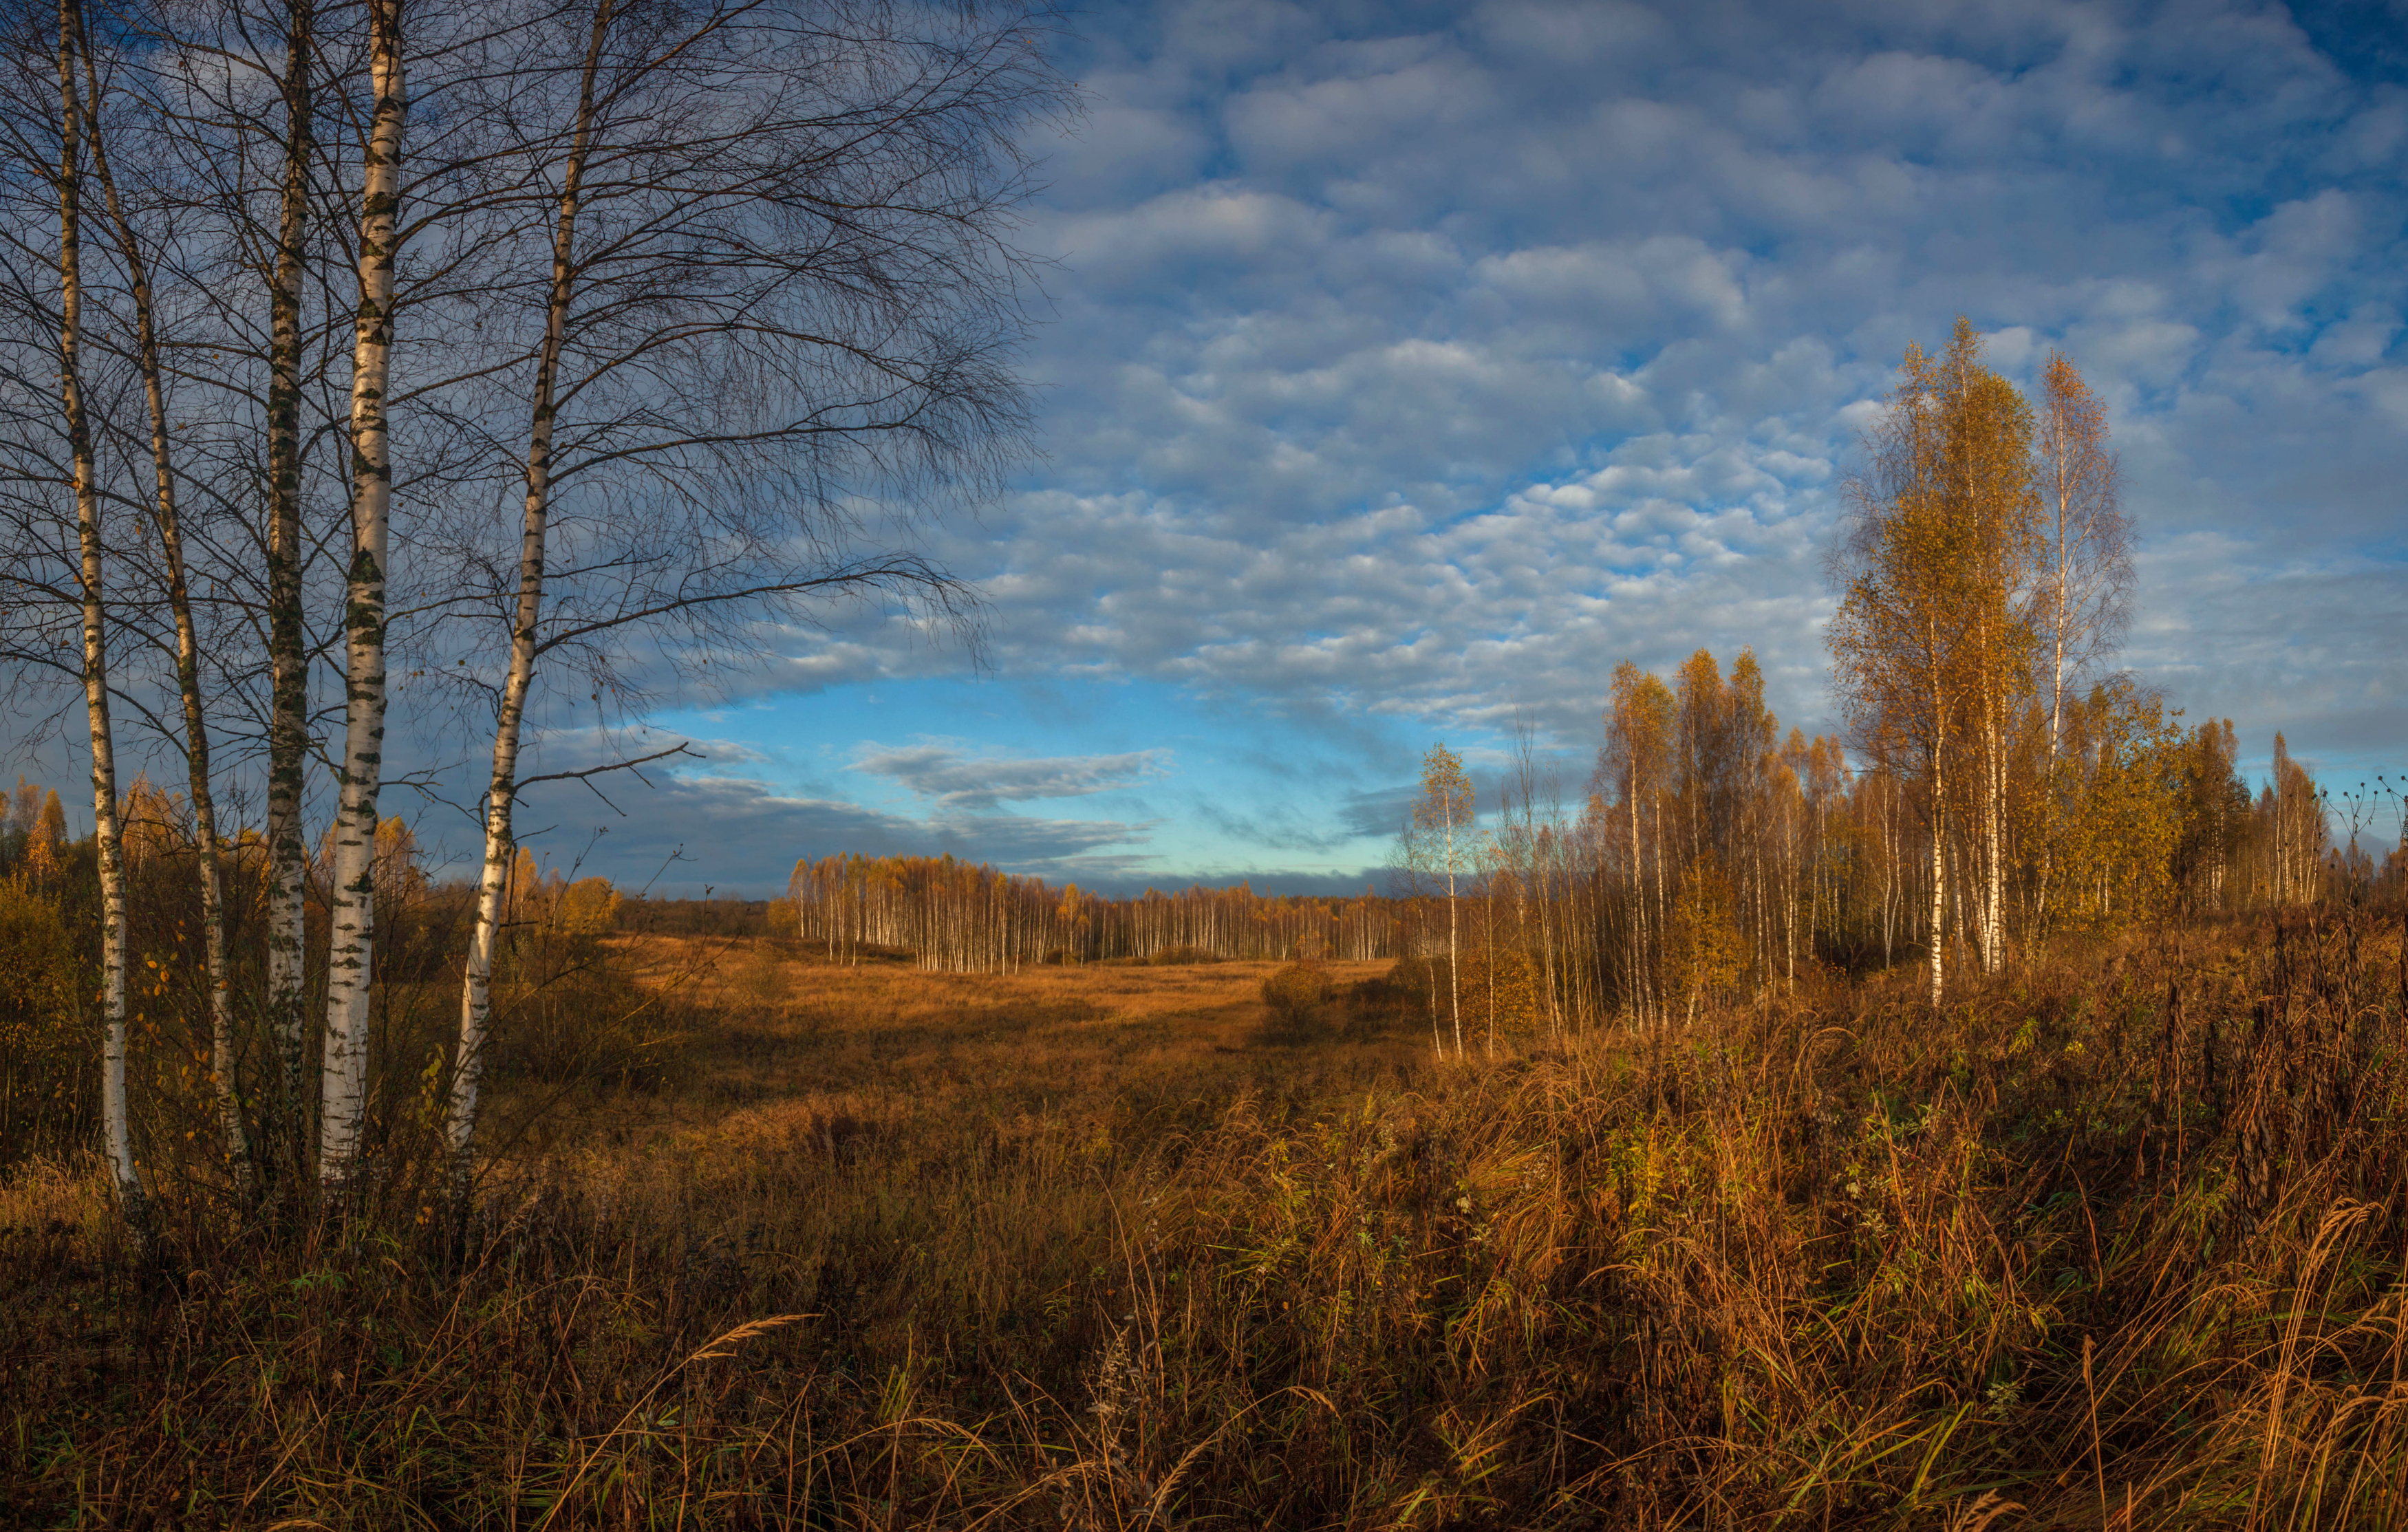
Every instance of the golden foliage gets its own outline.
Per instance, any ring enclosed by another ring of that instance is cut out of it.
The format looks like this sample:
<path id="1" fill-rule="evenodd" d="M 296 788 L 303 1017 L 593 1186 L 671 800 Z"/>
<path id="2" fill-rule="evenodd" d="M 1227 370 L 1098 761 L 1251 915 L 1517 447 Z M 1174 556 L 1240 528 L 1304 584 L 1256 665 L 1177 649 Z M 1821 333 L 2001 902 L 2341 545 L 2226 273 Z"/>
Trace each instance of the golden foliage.
<path id="1" fill-rule="evenodd" d="M 2053 889 L 2043 889 L 2043 916 L 2053 927 L 2106 935 L 2158 913 L 2174 891 L 2174 852 L 2184 831 L 2186 742 L 2182 729 L 2166 717 L 2160 698 L 2121 680 L 2097 689 L 2085 703 L 2067 709 L 2068 750 L 2050 771 L 2037 827 Z"/>
<path id="2" fill-rule="evenodd" d="M 592 877 L 570 883 L 559 893 L 552 917 L 559 929 L 571 935 L 599 935 L 614 928 L 622 896 L 607 878 Z"/>
<path id="3" fill-rule="evenodd" d="M 1467 1036 L 1476 1035 L 1489 1042 L 1518 1040 L 1534 1035 L 1541 1024 L 1543 1004 L 1537 967 L 1524 952 L 1509 949 L 1466 952 L 1459 964 L 1460 995 Z"/>
<path id="4" fill-rule="evenodd" d="M 62 867 L 62 853 L 65 841 L 65 823 L 63 806 L 56 791 L 51 789 L 41 800 L 38 808 L 26 816 L 25 871 L 36 881 L 46 882 L 59 875 Z M 14 811 L 22 815 L 40 789 L 28 785 L 21 777 Z"/>
<path id="5" fill-rule="evenodd" d="M 1749 949 L 1740 930 L 1729 883 L 1716 866 L 1702 859 L 1691 865 L 1671 912 L 1667 938 L 1667 966 L 1672 992 L 1689 1016 L 1694 1017 L 1702 1005 L 1711 1005 L 1735 989 L 1748 969 Z"/>
<path id="6" fill-rule="evenodd" d="M 44 790 L 21 774 L 9 799 L 8 828 L 19 835 L 30 838 L 41 815 Z"/>
<path id="7" fill-rule="evenodd" d="M 72 940 L 55 903 L 21 876 L 0 880 L 0 1088 L 12 1117 L 45 1110 L 88 1088 L 97 1068 L 96 1039 L 80 1024 L 85 980 Z M 12 1138 L 22 1124 L 9 1123 Z"/>
<path id="8" fill-rule="evenodd" d="M 1300 962 L 1285 966 L 1262 981 L 1260 995 L 1279 1028 L 1300 1037 L 1319 1020 L 1332 995 L 1332 983 L 1326 969 L 1315 963 Z"/>
<path id="9" fill-rule="evenodd" d="M 168 795 L 143 772 L 123 795 L 118 809 L 120 841 L 128 869 L 137 871 L 165 859 L 190 844 L 180 797 Z"/>

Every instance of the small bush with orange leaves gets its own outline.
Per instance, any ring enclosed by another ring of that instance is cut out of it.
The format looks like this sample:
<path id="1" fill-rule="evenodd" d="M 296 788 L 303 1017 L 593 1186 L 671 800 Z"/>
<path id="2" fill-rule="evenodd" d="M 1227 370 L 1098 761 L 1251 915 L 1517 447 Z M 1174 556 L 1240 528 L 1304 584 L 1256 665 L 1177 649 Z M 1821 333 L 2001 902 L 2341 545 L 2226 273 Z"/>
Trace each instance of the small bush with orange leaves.
<path id="1" fill-rule="evenodd" d="M 1326 970 L 1317 964 L 1299 962 L 1285 966 L 1262 981 L 1261 999 L 1270 1013 L 1273 1033 L 1301 1040 L 1317 1027 L 1332 996 L 1332 981 Z"/>

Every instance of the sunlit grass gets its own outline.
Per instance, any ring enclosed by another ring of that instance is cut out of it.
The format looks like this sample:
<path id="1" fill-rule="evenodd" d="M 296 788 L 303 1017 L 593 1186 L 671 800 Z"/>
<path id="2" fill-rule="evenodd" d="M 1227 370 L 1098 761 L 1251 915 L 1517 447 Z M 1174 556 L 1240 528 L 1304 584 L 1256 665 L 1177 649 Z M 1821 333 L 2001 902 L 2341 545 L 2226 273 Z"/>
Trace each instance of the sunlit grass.
<path id="1" fill-rule="evenodd" d="M 1337 999 L 1315 1023 L 1272 1025 L 1259 996 L 1270 965 L 1044 969 L 1006 977 L 926 975 L 896 963 L 836 967 L 764 938 L 613 938 L 609 1001 L 657 1018 L 607 1036 L 581 1079 L 568 1041 L 502 1077 L 501 1122 L 543 1122 L 490 1167 L 463 1244 L 440 1213 L 335 1230 L 252 1228 L 195 1191 L 168 1210 L 170 1269 L 129 1269 L 89 1170 L 23 1165 L 0 1192 L 7 1340 L 0 1492 L 38 1525 L 426 1526 L 2386 1526 L 2401 1522 L 2408 1425 L 2402 1329 L 2402 1044 L 2396 926 L 2188 934 L 2187 947 L 2070 957 L 1969 995 L 1936 1020 L 1905 985 L 1831 989 L 1718 1015 L 1656 1041 L 1611 1032 L 1493 1064 L 1433 1065 L 1421 1018 L 1347 1009 L 1376 965 L 1335 967 Z M 673 1051 L 661 1067 L 629 1066 L 627 1048 Z"/>

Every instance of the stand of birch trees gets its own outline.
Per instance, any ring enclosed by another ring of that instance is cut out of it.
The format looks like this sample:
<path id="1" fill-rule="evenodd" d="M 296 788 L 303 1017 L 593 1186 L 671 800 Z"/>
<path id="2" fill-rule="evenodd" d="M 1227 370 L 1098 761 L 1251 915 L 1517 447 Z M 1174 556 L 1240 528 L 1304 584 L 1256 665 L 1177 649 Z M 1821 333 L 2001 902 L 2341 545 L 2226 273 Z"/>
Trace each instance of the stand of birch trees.
<path id="1" fill-rule="evenodd" d="M 1034 966 L 1195 954 L 1236 960 L 1285 960 L 1306 956 L 1361 962 L 1396 955 L 1394 902 L 1369 892 L 1358 899 L 1256 895 L 1246 885 L 1114 898 L 953 859 L 838 855 L 798 863 L 788 884 L 799 939 L 823 944 L 833 961 L 857 962 L 873 949 L 910 953 L 922 969 L 958 972 L 1008 972 Z"/>
<path id="2" fill-rule="evenodd" d="M 1339 899 L 1256 894 L 1247 885 L 1112 897 L 953 859 L 835 855 L 798 862 L 788 886 L 795 935 L 839 963 L 904 956 L 924 969 L 971 973 L 1187 953 L 1234 960 L 1406 960 L 1450 1052 L 1480 1046 L 1500 1016 L 1506 1032 L 1547 1036 L 1615 1022 L 1652 1027 L 1822 976 L 1927 961 L 1930 939 L 1929 784 L 1876 762 L 1854 767 L 1845 740 L 1778 729 L 1752 653 L 1725 667 L 1702 650 L 1665 680 L 1626 664 L 1614 674 L 1602 749 L 1584 802 L 1570 811 L 1526 742 L 1484 812 L 1453 752 L 1435 751 L 1424 795 L 1445 799 L 1408 826 L 1387 894 Z M 2280 780 L 2254 798 L 2240 773 L 2230 721 L 2175 728 L 2157 700 L 2119 679 L 2076 692 L 2055 711 L 2065 766 L 2032 777 L 2049 714 L 2026 710 L 2005 843 L 2009 952 L 2057 935 L 2103 933 L 2162 914 L 2230 915 L 2341 895 L 2346 890 L 2313 778 L 2275 742 Z M 1942 941 L 1968 963 L 1980 949 L 1970 897 L 1942 898 Z M 1979 866 L 1961 842 L 1944 849 L 1942 869 Z"/>
<path id="3" fill-rule="evenodd" d="M 792 648 L 838 601 L 959 622 L 970 594 L 917 551 L 927 514 L 990 493 L 1026 449 L 1026 395 L 1014 369 L 1028 265 L 1010 240 L 1028 184 L 1027 131 L 1077 105 L 1046 56 L 1056 21 L 1043 7 L 838 0 L 59 0 L 0 11 L 0 653 L 21 744 L 55 731 L 87 752 L 98 910 L 102 1141 L 137 1240 L 148 1178 L 125 1098 L 129 972 L 191 963 L 208 972 L 209 1054 L 227 1184 L 343 1206 L 382 1141 L 374 1067 L 380 852 L 395 788 L 439 800 L 454 788 L 422 764 L 465 751 L 483 760 L 467 807 L 483 852 L 441 1109 L 457 1191 L 473 1179 L 496 933 L 511 917 L 519 799 L 532 784 L 638 766 L 611 727 L 653 698 Z M 187 949 L 135 952 L 128 935 L 128 772 L 171 762 L 179 854 L 200 888 L 201 927 Z M 567 752 L 558 770 L 529 769 L 547 739 Z"/>

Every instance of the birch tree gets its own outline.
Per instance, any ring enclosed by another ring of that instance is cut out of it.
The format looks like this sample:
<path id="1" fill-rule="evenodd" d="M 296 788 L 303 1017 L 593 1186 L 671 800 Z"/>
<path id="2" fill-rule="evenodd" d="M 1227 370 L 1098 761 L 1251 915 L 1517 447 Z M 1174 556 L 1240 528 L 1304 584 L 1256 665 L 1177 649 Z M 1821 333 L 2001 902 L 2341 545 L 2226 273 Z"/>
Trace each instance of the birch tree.
<path id="1" fill-rule="evenodd" d="M 2041 623 L 2049 650 L 2049 748 L 2052 760 L 2059 751 L 2068 686 L 2113 651 L 2128 624 L 2132 578 L 2130 525 L 2120 506 L 2120 465 L 2110 448 L 2105 406 L 2067 356 L 2053 351 L 2044 373 L 2037 447 L 2045 542 Z"/>
<path id="2" fill-rule="evenodd" d="M 1996 972 L 2003 960 L 2010 776 L 2008 730 L 2030 692 L 2033 609 L 2045 606 L 2032 587 L 2037 554 L 2031 411 L 2018 390 L 1984 365 L 1981 336 L 1961 316 L 1941 363 L 1943 517 L 1958 529 L 1955 584 L 1968 639 L 1963 655 L 1973 824 L 1968 849 L 1976 872 L 1972 893 L 1978 952 L 1983 971 Z"/>
<path id="3" fill-rule="evenodd" d="M 351 388 L 351 549 L 347 577 L 345 730 L 333 864 L 328 994 L 324 1031 L 319 1161 L 321 1181 L 338 1190 L 351 1177 L 366 1116 L 375 908 L 374 866 L 386 710 L 385 627 L 393 473 L 386 396 L 394 340 L 394 283 L 406 99 L 401 0 L 369 0 L 373 114 L 361 165 L 355 334 Z"/>
<path id="4" fill-rule="evenodd" d="M 1004 238 L 1027 183 L 1018 132 L 1072 100 L 1035 46 L 1042 18 L 1012 7 L 962 7 L 939 26 L 869 5 L 692 10 L 654 0 L 596 0 L 553 50 L 576 64 L 537 73 L 571 83 L 551 121 L 528 109 L 523 90 L 493 110 L 515 112 L 527 186 L 540 189 L 542 274 L 519 473 L 516 557 L 485 574 L 508 635 L 507 662 L 492 683 L 492 761 L 480 805 L 485 853 L 466 971 L 447 1128 L 457 1185 L 469 1176 L 491 1011 L 491 977 L 517 797 L 534 781 L 520 766 L 541 666 L 581 675 L 593 702 L 630 707 L 647 682 L 627 666 L 635 634 L 681 637 L 654 654 L 744 660 L 752 623 L 805 623 L 828 600 L 900 600 L 939 616 L 961 610 L 965 588 L 911 547 L 916 518 L 906 509 L 872 528 L 851 508 L 864 501 L 899 506 L 988 494 L 1025 443 L 1025 396 L 1009 363 L 1022 329 L 1015 298 L 1025 262 Z"/>
<path id="5" fill-rule="evenodd" d="M 78 536 L 81 642 L 81 680 L 86 713 L 101 904 L 102 1093 L 104 1153 L 126 1223 L 138 1246 L 148 1244 L 147 1188 L 134 1152 L 127 1090 L 126 876 L 118 819 L 114 731 L 112 726 L 101 492 L 85 388 L 82 322 L 84 299 L 81 239 L 86 155 L 76 62 L 81 21 L 78 0 L 62 0 L 57 18 L 58 160 L 54 182 L 58 210 L 57 270 L 59 286 L 58 380 Z"/>
<path id="6" fill-rule="evenodd" d="M 1625 660 L 1612 674 L 1612 699 L 1605 719 L 1606 741 L 1599 757 L 1599 780 L 1619 801 L 1617 831 L 1627 856 L 1630 898 L 1628 992 L 1634 1017 L 1643 1024 L 1661 1021 L 1652 954 L 1659 950 L 1666 914 L 1662 870 L 1661 802 L 1666 783 L 1678 702 L 1660 680 Z M 1655 837 L 1652 855 L 1649 844 L 1651 823 Z"/>
<path id="7" fill-rule="evenodd" d="M 1922 780 L 1929 836 L 1930 995 L 1935 1007 L 1942 997 L 1950 894 L 1970 882 L 1974 930 L 1984 968 L 1995 968 L 2003 952 L 2008 723 L 2028 684 L 2029 629 L 2025 595 L 2031 551 L 2029 416 L 2016 390 L 1982 365 L 1980 336 L 1961 318 L 1947 351 L 1935 358 L 1911 344 L 1887 407 L 1865 440 L 1866 465 L 1847 483 L 1848 510 L 1831 557 L 1831 576 L 1842 597 L 1828 633 L 1842 707 L 1869 753 L 1903 749 L 1903 766 Z M 1972 822 L 1961 840 L 1965 855 L 1952 873 L 1951 805 Z"/>
<path id="8" fill-rule="evenodd" d="M 226 1161 L 238 1183 L 248 1184 L 251 1167 L 249 1136 L 237 1092 L 234 1002 L 228 962 L 223 853 L 217 820 L 206 701 L 202 690 L 199 633 L 192 598 L 159 324 L 145 242 L 112 168 L 103 107 L 110 99 L 79 4 L 75 7 L 75 43 L 83 84 L 82 111 L 93 167 L 122 273 L 134 325 L 132 360 L 142 386 L 151 476 L 153 526 L 159 544 L 173 630 L 173 664 L 196 849 L 195 866 L 201 899 L 205 979 L 209 1014 L 211 1070 Z"/>
<path id="9" fill-rule="evenodd" d="M 1901 746 L 1927 790 L 1929 862 L 1929 995 L 1935 1009 L 1942 1001 L 1944 982 L 1946 777 L 1963 704 L 1956 680 L 1967 632 L 1956 582 L 1971 550 L 1964 546 L 1968 528 L 1947 515 L 1942 489 L 1942 448 L 1938 368 L 1921 348 L 1911 343 L 1883 415 L 1865 439 L 1866 466 L 1844 485 L 1848 510 L 1832 558 L 1831 575 L 1842 596 L 1828 631 L 1841 706 L 1869 752 Z"/>
<path id="10" fill-rule="evenodd" d="M 281 33 L 285 66 L 277 77 L 283 122 L 276 165 L 277 211 L 268 256 L 254 265 L 267 299 L 268 322 L 265 401 L 265 623 L 269 670 L 266 786 L 266 1009 L 277 1058 L 277 1159 L 296 1181 L 303 1165 L 307 852 L 303 820 L 308 748 L 309 666 L 304 598 L 307 549 L 303 532 L 303 448 L 300 424 L 303 383 L 303 292 L 315 142 L 316 10 L 312 0 L 289 0 Z"/>
<path id="11" fill-rule="evenodd" d="M 1459 879 L 1472 868 L 1476 809 L 1474 790 L 1458 756 L 1441 744 L 1434 744 L 1423 758 L 1420 792 L 1410 811 L 1405 847 L 1407 866 L 1414 873 L 1444 888 L 1447 909 L 1448 1009 L 1456 1057 L 1464 1057 L 1459 978 L 1460 956 Z"/>

